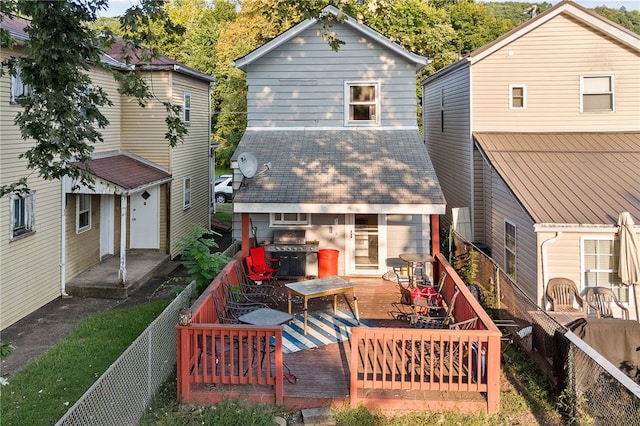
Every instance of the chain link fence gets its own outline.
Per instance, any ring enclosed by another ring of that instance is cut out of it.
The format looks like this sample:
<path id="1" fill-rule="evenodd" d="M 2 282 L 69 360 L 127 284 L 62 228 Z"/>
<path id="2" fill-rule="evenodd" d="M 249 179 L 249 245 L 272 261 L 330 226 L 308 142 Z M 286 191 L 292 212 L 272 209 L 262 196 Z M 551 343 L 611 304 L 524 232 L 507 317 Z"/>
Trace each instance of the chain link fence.
<path id="1" fill-rule="evenodd" d="M 516 326 L 503 329 L 508 340 L 517 341 L 521 347 L 529 353 L 531 359 L 549 379 L 557 395 L 559 407 L 573 423 L 584 425 L 627 425 L 640 426 L 640 386 L 601 356 L 579 338 L 538 306 L 491 258 L 486 249 L 461 239 L 459 235 L 454 233 L 453 256 L 452 262 L 461 272 L 462 279 L 473 277 L 472 281 L 481 286 L 484 292 L 486 306 L 493 311 L 495 320 L 507 320 Z"/>
<path id="2" fill-rule="evenodd" d="M 191 304 L 191 297 L 196 285 L 192 282 L 165 309 L 74 405 L 68 411 L 57 423 L 57 425 L 84 425 L 117 426 L 138 424 L 147 406 L 163 382 L 175 371 L 176 357 L 176 327 L 180 311 Z"/>

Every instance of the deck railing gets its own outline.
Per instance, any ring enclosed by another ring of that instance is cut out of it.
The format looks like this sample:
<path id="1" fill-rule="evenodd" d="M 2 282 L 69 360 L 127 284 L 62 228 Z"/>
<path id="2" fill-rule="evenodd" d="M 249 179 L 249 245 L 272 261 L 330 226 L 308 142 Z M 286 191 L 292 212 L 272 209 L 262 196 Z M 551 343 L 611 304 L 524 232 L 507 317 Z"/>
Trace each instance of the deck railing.
<path id="1" fill-rule="evenodd" d="M 453 311 L 456 322 L 476 318 L 474 330 L 429 330 L 402 328 L 369 328 L 353 327 L 352 332 L 350 367 L 350 396 L 352 405 L 375 398 L 366 390 L 399 389 L 421 391 L 448 391 L 486 393 L 487 412 L 494 413 L 499 410 L 500 357 L 500 332 L 443 256 L 437 254 L 433 269 L 437 276 L 446 271 L 443 293 L 445 300 L 450 301 L 457 287 L 459 291 Z M 178 400 L 183 403 L 201 403 L 216 402 L 230 395 L 212 387 L 218 384 L 235 385 L 271 385 L 275 391 L 275 403 L 282 404 L 284 399 L 283 376 L 282 328 L 219 324 L 213 298 L 226 303 L 220 280 L 224 275 L 232 284 L 237 282 L 233 264 L 243 260 L 238 256 L 229 263 L 191 307 L 191 324 L 177 326 L 177 364 Z M 240 392 L 237 397 L 251 399 L 249 392 Z"/>
<path id="2" fill-rule="evenodd" d="M 499 410 L 500 358 L 500 332 L 450 265 L 442 255 L 437 255 L 434 267 L 438 276 L 446 272 L 443 294 L 446 301 L 450 301 L 455 289 L 460 291 L 454 306 L 454 315 L 456 323 L 477 317 L 476 329 L 472 330 L 381 328 L 352 328 L 351 344 L 350 383 L 351 406 L 355 407 L 366 398 L 371 398 L 373 394 L 364 391 L 371 390 L 448 391 L 486 393 L 487 411 L 492 414 Z"/>
<path id="3" fill-rule="evenodd" d="M 283 390 L 282 327 L 261 327 L 249 325 L 220 325 L 213 299 L 217 298 L 224 304 L 226 302 L 221 283 L 222 277 L 226 277 L 232 284 L 237 282 L 234 265 L 241 258 L 237 257 L 230 261 L 188 311 L 182 313 L 191 319 L 188 324 L 177 326 L 177 368 L 178 400 L 184 403 L 215 402 L 222 396 L 219 391 L 208 389 L 207 386 L 213 387 L 218 384 L 239 385 L 263 385 L 272 386 L 275 392 L 275 404 L 283 404 Z"/>

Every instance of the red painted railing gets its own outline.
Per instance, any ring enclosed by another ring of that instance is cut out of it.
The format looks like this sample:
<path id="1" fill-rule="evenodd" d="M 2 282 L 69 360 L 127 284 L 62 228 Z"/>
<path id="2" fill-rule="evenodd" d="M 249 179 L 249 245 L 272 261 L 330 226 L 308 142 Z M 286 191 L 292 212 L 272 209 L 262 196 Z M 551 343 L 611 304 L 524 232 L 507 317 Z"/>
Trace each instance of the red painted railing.
<path id="1" fill-rule="evenodd" d="M 353 328 L 351 339 L 350 386 L 351 404 L 353 408 L 371 396 L 365 390 L 386 390 L 486 392 L 487 412 L 494 413 L 499 412 L 501 333 L 469 291 L 464 283 L 442 255 L 438 253 L 434 267 L 438 278 L 442 272 L 447 272 L 443 292 L 445 300 L 450 301 L 456 287 L 460 292 L 454 305 L 455 322 L 459 322 L 477 317 L 475 330 L 448 330 L 389 328 Z"/>
<path id="2" fill-rule="evenodd" d="M 438 277 L 446 271 L 443 293 L 445 300 L 450 301 L 455 289 L 459 290 L 453 313 L 457 322 L 477 317 L 475 330 L 429 330 L 402 328 L 352 328 L 350 369 L 350 398 L 353 406 L 364 400 L 372 401 L 373 397 L 367 390 L 384 390 L 449 391 L 486 393 L 487 412 L 492 413 L 499 411 L 500 357 L 500 332 L 443 256 L 437 253 L 434 265 L 434 276 Z M 271 385 L 275 391 L 275 402 L 282 405 L 284 398 L 283 379 L 282 328 L 219 324 L 213 298 L 225 302 L 220 280 L 224 275 L 232 283 L 238 283 L 233 264 L 242 260 L 239 255 L 229 263 L 191 307 L 191 325 L 177 325 L 177 366 L 178 400 L 182 403 L 215 403 L 230 395 L 229 391 L 222 392 L 213 386 L 217 384 L 242 385 Z M 253 399 L 248 392 L 239 392 L 235 397 Z"/>
<path id="3" fill-rule="evenodd" d="M 220 280 L 224 275 L 232 283 L 237 283 L 234 264 L 241 259 L 233 258 L 191 307 L 191 324 L 177 326 L 177 368 L 178 400 L 183 403 L 214 402 L 225 396 L 215 389 L 207 390 L 206 385 L 226 384 L 233 385 L 271 385 L 275 391 L 275 404 L 283 404 L 283 396 L 282 327 L 260 327 L 248 325 L 239 325 L 219 324 L 213 298 L 218 298 L 223 306 L 226 302 Z"/>

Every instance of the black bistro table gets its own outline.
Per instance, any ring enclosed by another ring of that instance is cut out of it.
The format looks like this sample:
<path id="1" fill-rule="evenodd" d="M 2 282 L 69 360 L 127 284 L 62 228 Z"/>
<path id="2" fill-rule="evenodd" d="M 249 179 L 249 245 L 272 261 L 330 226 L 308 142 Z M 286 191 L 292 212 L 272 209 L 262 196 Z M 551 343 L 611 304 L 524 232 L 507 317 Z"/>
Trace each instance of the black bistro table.
<path id="1" fill-rule="evenodd" d="M 238 320 L 244 323 L 259 326 L 270 326 L 281 325 L 290 321 L 293 319 L 293 315 L 288 313 L 268 308 L 261 308 L 238 317 Z"/>

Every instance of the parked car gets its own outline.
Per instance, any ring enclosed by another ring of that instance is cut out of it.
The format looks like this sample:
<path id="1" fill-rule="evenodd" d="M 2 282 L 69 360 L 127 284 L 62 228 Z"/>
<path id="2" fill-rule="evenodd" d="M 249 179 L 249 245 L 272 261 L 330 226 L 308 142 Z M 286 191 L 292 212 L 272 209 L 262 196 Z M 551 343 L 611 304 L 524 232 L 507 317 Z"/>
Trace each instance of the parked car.
<path id="1" fill-rule="evenodd" d="M 233 199 L 233 184 L 232 175 L 222 175 L 215 179 L 214 184 L 214 198 L 217 203 L 225 203 Z"/>

